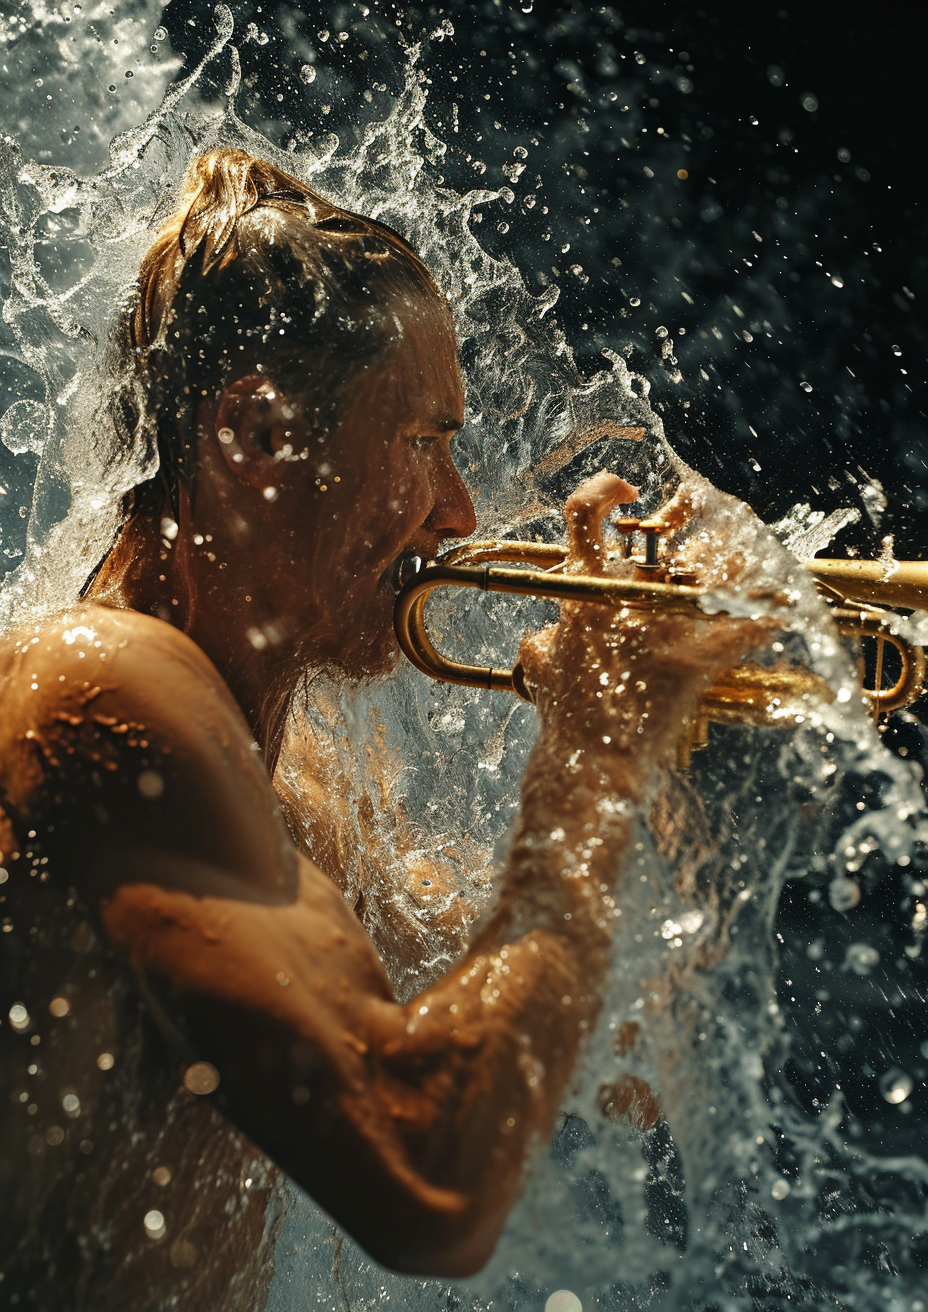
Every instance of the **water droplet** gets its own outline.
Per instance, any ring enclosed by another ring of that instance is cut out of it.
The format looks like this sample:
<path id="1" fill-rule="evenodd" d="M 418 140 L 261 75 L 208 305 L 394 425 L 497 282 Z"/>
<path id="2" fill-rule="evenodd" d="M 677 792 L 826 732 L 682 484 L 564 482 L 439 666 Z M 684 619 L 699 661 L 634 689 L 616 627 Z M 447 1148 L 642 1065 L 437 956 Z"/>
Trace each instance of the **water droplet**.
<path id="1" fill-rule="evenodd" d="M 163 1214 L 155 1208 L 145 1214 L 143 1223 L 146 1234 L 149 1238 L 156 1240 L 162 1238 L 166 1231 L 165 1220 Z"/>
<path id="2" fill-rule="evenodd" d="M 838 275 L 831 275 L 831 281 L 834 286 L 838 288 L 844 288 L 844 282 L 842 278 Z"/>
<path id="3" fill-rule="evenodd" d="M 636 297 L 632 297 L 628 299 L 630 305 L 635 308 L 639 307 L 641 303 L 640 298 Z"/>
<path id="4" fill-rule="evenodd" d="M 775 1181 L 771 1188 L 771 1196 L 777 1200 L 781 1200 L 787 1197 L 792 1189 L 789 1182 L 782 1178 Z"/>
<path id="5" fill-rule="evenodd" d="M 322 29 L 318 34 L 319 40 L 324 43 L 328 42 L 330 38 L 330 32 L 326 29 Z"/>
<path id="6" fill-rule="evenodd" d="M 315 80 L 317 75 L 315 67 L 310 64 L 304 64 L 300 70 L 300 77 L 303 82 L 307 84 L 312 84 Z M 220 439 L 222 435 L 220 432 Z"/>
<path id="7" fill-rule="evenodd" d="M 645 64 L 646 60 L 645 55 L 641 52 L 637 51 L 634 53 L 634 57 L 636 64 L 641 65 Z"/>
<path id="8" fill-rule="evenodd" d="M 803 381 L 799 384 L 802 390 L 807 393 L 811 393 L 813 389 L 812 385 L 806 381 Z"/>
<path id="9" fill-rule="evenodd" d="M 16 1003 L 10 1009 L 8 1014 L 10 1023 L 13 1029 L 19 1032 L 25 1031 L 30 1025 L 30 1017 L 27 1009 L 22 1003 Z"/>
<path id="10" fill-rule="evenodd" d="M 80 1115 L 81 1109 L 80 1099 L 75 1093 L 66 1093 L 62 1099 L 62 1107 L 66 1114 L 71 1117 L 76 1117 Z"/>
<path id="11" fill-rule="evenodd" d="M 66 997 L 58 996 L 51 1000 L 49 1004 L 49 1011 L 52 1016 L 56 1018 L 62 1018 L 68 1015 L 71 1009 L 70 1001 Z"/>
<path id="12" fill-rule="evenodd" d="M 806 93 L 801 96 L 800 102 L 803 108 L 808 112 L 812 113 L 818 110 L 819 106 L 818 98 L 813 93 Z"/>
<path id="13" fill-rule="evenodd" d="M 669 335 L 669 330 L 663 325 L 655 328 L 655 335 L 660 339 L 666 339 Z"/>
<path id="14" fill-rule="evenodd" d="M 149 769 L 141 771 L 137 779 L 137 788 L 142 797 L 148 800 L 156 800 L 164 794 L 164 781 L 162 775 L 157 771 Z"/>
<path id="15" fill-rule="evenodd" d="M 902 353 L 901 347 L 897 345 L 892 345 L 892 351 L 895 357 L 901 357 Z"/>
<path id="16" fill-rule="evenodd" d="M 97 1057 L 96 1062 L 98 1068 L 102 1071 L 107 1071 L 113 1068 L 114 1064 L 114 1058 L 112 1054 L 108 1052 L 103 1052 Z"/>
<path id="17" fill-rule="evenodd" d="M 133 78 L 134 74 L 131 70 L 125 71 L 125 79 L 129 79 Z"/>
<path id="18" fill-rule="evenodd" d="M 859 885 L 855 881 L 839 875 L 829 885 L 828 895 L 830 904 L 835 910 L 842 911 L 850 910 L 860 902 L 861 892 Z"/>
<path id="19" fill-rule="evenodd" d="M 893 1068 L 880 1077 L 878 1083 L 881 1094 L 888 1103 L 897 1105 L 905 1101 L 912 1092 L 914 1085 L 912 1078 L 905 1072 L 898 1068 Z"/>
<path id="20" fill-rule="evenodd" d="M 563 1289 L 554 1292 L 547 1300 L 545 1304 L 545 1312 L 583 1312 L 581 1300 L 571 1291 Z"/>
<path id="21" fill-rule="evenodd" d="M 768 80 L 774 87 L 781 87 L 785 85 L 786 81 L 784 70 L 780 66 L 772 64 L 767 69 L 767 74 Z"/>
<path id="22" fill-rule="evenodd" d="M 184 1086 L 192 1093 L 202 1096 L 210 1094 L 218 1088 L 220 1081 L 219 1073 L 211 1063 L 205 1062 L 196 1062 L 186 1069 L 184 1076 Z"/>
<path id="23" fill-rule="evenodd" d="M 168 36 L 167 29 L 160 25 L 155 31 L 153 35 L 156 42 L 163 42 Z"/>
<path id="24" fill-rule="evenodd" d="M 172 1171 L 166 1166 L 158 1166 L 152 1172 L 152 1181 L 160 1187 L 166 1187 L 172 1181 Z"/>
<path id="25" fill-rule="evenodd" d="M 114 93 L 117 89 L 115 84 L 110 84 L 108 87 L 109 92 Z"/>
<path id="26" fill-rule="evenodd" d="M 845 966 L 861 976 L 869 975 L 872 969 L 880 963 L 880 954 L 877 949 L 866 943 L 854 943 L 847 948 L 845 959 Z"/>

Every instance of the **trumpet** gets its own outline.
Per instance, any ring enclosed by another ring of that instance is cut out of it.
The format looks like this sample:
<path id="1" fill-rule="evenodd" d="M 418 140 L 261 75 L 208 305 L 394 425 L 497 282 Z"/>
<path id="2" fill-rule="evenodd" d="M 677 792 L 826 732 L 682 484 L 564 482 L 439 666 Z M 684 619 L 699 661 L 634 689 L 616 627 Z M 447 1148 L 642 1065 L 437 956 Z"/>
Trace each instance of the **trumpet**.
<path id="1" fill-rule="evenodd" d="M 558 544 L 510 541 L 478 541 L 456 548 L 434 561 L 423 562 L 401 590 L 395 605 L 394 626 L 400 648 L 415 667 L 434 679 L 475 688 L 504 690 L 533 701 L 520 668 L 498 668 L 464 664 L 437 650 L 427 629 L 425 613 L 429 596 L 438 588 L 458 588 L 607 606 L 695 613 L 708 621 L 712 616 L 699 608 L 706 595 L 694 576 L 660 560 L 660 536 L 665 527 L 659 520 L 625 518 L 614 524 L 625 540 L 625 553 L 635 566 L 633 577 L 588 576 L 563 573 L 567 548 Z M 926 677 L 926 652 L 892 631 L 897 612 L 928 607 L 928 562 L 894 562 L 889 570 L 880 561 L 816 559 L 803 562 L 817 583 L 841 635 L 858 641 L 858 672 L 861 695 L 878 724 L 890 713 L 910 705 L 922 694 Z M 747 663 L 723 673 L 701 697 L 696 714 L 684 725 L 678 760 L 685 767 L 693 751 L 707 744 L 709 722 L 790 727 L 804 722 L 813 704 L 834 701 L 834 692 L 820 676 L 799 666 L 776 667 Z M 787 607 L 787 597 L 767 593 L 755 598 Z M 887 647 L 894 648 L 898 669 L 888 676 Z M 635 534 L 643 538 L 644 553 L 632 550 Z M 863 640 L 873 641 L 871 660 L 865 660 Z"/>

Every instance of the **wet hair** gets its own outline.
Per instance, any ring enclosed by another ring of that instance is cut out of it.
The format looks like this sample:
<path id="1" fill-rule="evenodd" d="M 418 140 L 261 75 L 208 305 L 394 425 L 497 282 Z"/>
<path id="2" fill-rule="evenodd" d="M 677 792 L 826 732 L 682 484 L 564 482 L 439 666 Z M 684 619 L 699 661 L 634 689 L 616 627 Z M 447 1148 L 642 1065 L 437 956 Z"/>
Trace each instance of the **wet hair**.
<path id="1" fill-rule="evenodd" d="M 136 491 L 150 504 L 168 499 L 176 517 L 179 481 L 194 483 L 197 412 L 204 399 L 216 399 L 233 380 L 259 371 L 300 404 L 312 430 L 322 435 L 333 427 L 359 369 L 375 361 L 397 336 L 396 308 L 410 302 L 437 308 L 443 304 L 430 274 L 408 243 L 388 226 L 337 207 L 291 175 L 238 149 L 222 148 L 193 159 L 179 203 L 142 262 L 137 287 L 122 317 L 119 350 L 123 360 L 120 427 L 138 441 L 140 429 L 158 453 L 159 477 Z"/>

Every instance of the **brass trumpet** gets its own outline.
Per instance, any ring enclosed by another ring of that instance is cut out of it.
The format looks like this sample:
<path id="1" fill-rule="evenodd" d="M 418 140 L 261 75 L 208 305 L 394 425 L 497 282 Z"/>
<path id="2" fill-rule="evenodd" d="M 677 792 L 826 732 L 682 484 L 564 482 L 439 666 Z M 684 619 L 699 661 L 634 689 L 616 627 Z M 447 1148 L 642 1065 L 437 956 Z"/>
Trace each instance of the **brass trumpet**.
<path id="1" fill-rule="evenodd" d="M 562 574 L 567 549 L 557 544 L 509 541 L 471 542 L 421 566 L 401 590 L 395 606 L 394 623 L 399 646 L 415 667 L 435 679 L 467 686 L 505 690 L 532 701 L 519 669 L 470 666 L 438 652 L 427 631 L 424 612 L 430 594 L 438 588 L 452 587 L 620 607 L 685 611 L 712 618 L 699 607 L 704 594 L 693 577 L 659 561 L 659 538 L 664 526 L 657 520 L 622 519 L 614 526 L 625 536 L 626 552 L 636 566 L 633 579 Z M 844 637 L 875 640 L 874 660 L 866 668 L 861 647 L 859 661 L 860 688 L 876 720 L 915 701 L 922 693 L 926 676 L 926 653 L 891 631 L 896 611 L 928 607 L 928 562 L 896 562 L 889 571 L 876 561 L 816 559 L 804 562 L 831 607 L 838 630 Z M 812 703 L 834 700 L 832 689 L 817 675 L 799 667 L 775 668 L 748 663 L 723 673 L 701 699 L 698 714 L 685 726 L 679 761 L 686 765 L 691 751 L 706 744 L 708 722 L 789 726 L 803 723 Z M 901 668 L 889 687 L 882 687 L 886 676 L 885 645 L 894 647 Z M 644 554 L 630 550 L 635 533 L 644 539 Z M 765 598 L 787 606 L 785 596 Z"/>

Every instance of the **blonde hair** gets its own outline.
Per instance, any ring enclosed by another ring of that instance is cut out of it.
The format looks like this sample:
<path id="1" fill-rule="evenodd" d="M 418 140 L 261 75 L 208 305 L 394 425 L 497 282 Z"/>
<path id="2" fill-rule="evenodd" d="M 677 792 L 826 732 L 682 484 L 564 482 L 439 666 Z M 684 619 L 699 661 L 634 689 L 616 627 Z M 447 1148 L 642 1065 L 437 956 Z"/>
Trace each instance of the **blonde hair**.
<path id="1" fill-rule="evenodd" d="M 196 416 L 202 400 L 218 396 L 229 382 L 257 369 L 302 404 L 312 427 L 322 434 L 332 428 L 353 377 L 396 337 L 393 307 L 398 299 L 429 303 L 447 317 L 447 310 L 429 273 L 408 243 L 388 226 L 337 207 L 295 177 L 238 149 L 220 148 L 194 159 L 179 203 L 142 261 L 136 290 L 123 317 L 120 337 L 122 429 L 137 436 L 142 429 L 157 447 L 161 490 L 175 507 L 178 479 L 193 480 Z"/>

